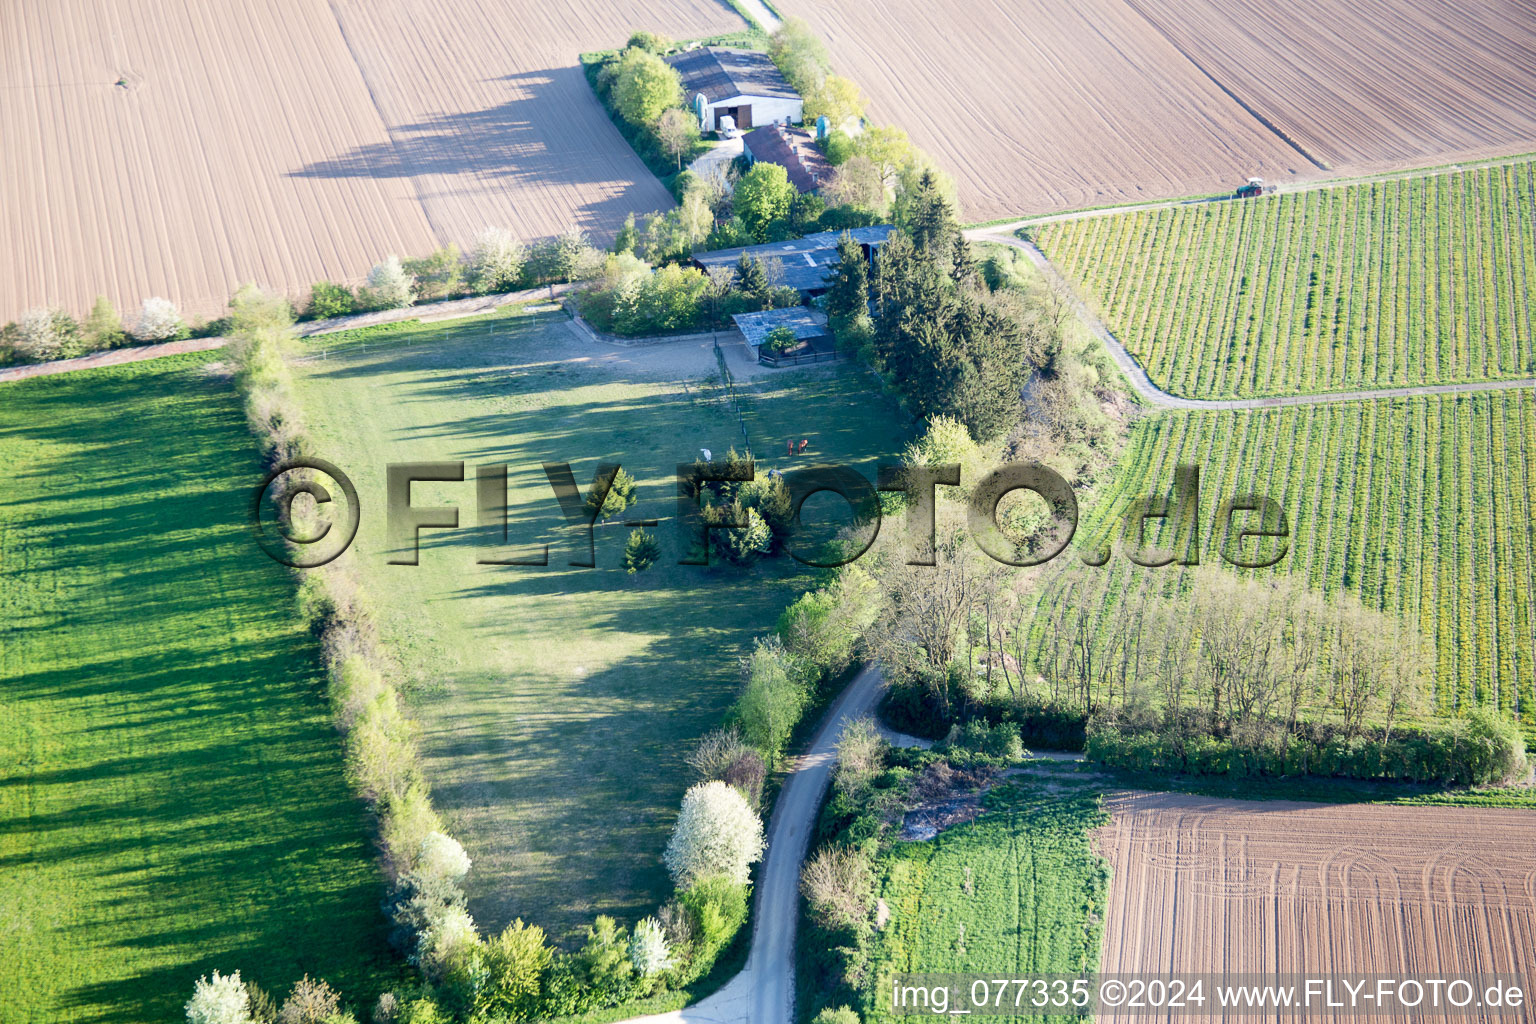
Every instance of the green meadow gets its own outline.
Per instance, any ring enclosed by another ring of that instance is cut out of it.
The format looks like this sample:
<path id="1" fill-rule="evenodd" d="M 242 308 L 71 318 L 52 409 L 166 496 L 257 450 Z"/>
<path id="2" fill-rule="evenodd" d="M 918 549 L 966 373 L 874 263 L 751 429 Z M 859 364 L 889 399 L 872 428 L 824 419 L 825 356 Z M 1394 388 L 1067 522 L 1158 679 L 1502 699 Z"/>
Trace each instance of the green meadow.
<path id="1" fill-rule="evenodd" d="M 343 779 L 340 743 L 328 721 L 316 646 L 293 612 L 293 579 L 256 549 L 245 520 L 250 491 L 262 475 L 237 397 L 210 353 L 22 381 L 0 387 L 0 793 L 0 1015 L 4 1022 L 144 1022 L 178 1020 L 195 978 L 213 968 L 241 973 L 281 996 L 301 975 L 323 976 L 353 999 L 367 998 L 390 965 L 379 907 L 382 888 L 361 810 Z"/>
<path id="2" fill-rule="evenodd" d="M 740 683 L 739 660 L 815 575 L 785 556 L 750 567 L 679 565 L 675 466 L 743 444 L 741 425 L 707 344 L 617 350 L 576 336 L 563 313 L 515 313 L 429 324 L 414 323 L 312 339 L 296 361 L 299 399 L 318 454 L 342 467 L 357 484 L 362 510 L 359 537 L 345 556 L 377 607 L 380 629 L 413 716 L 421 722 L 424 761 L 437 808 L 476 862 L 467 882 L 471 910 L 482 925 L 497 930 L 519 916 L 568 941 L 598 913 L 632 921 L 654 910 L 670 889 L 660 856 L 691 773 L 684 760 L 697 737 L 719 724 Z M 908 432 L 867 373 L 846 365 L 778 371 L 738 385 L 760 472 L 815 461 L 851 463 L 873 482 L 875 461 L 899 454 Z M 638 479 L 638 503 L 619 518 L 655 518 L 663 557 L 646 572 L 628 575 L 620 563 L 630 527 L 614 521 L 595 528 L 595 568 L 577 568 L 542 462 L 568 462 L 584 493 L 599 462 L 618 462 Z M 391 565 L 384 511 L 386 463 L 465 461 L 465 482 L 414 484 L 414 505 L 458 508 L 460 529 L 422 531 L 418 565 Z M 548 565 L 478 565 L 475 465 L 508 465 L 508 529 L 516 557 L 534 557 L 548 543 Z M 807 501 L 807 519 L 835 514 L 841 500 L 826 495 Z M 794 464 L 783 453 L 789 438 L 811 442 Z"/>

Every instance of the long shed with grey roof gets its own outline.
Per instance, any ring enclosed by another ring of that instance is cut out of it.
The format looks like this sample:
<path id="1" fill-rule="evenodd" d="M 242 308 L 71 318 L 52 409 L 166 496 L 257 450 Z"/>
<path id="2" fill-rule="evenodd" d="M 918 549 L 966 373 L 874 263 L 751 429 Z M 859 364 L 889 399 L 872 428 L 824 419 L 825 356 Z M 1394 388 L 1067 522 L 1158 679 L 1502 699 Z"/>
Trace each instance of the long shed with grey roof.
<path id="1" fill-rule="evenodd" d="M 731 116 L 740 129 L 787 120 L 798 123 L 803 117 L 803 102 L 766 53 L 707 45 L 664 58 L 680 75 L 685 96 L 691 107 L 703 109 L 701 131 L 720 131 L 724 116 Z"/>
<path id="2" fill-rule="evenodd" d="M 692 254 L 692 262 L 706 272 L 715 267 L 735 267 L 744 253 L 770 266 L 770 279 L 776 283 L 793 287 L 808 296 L 825 293 L 830 269 L 837 261 L 837 245 L 842 232 L 827 231 L 805 236 L 799 239 L 697 253 Z M 852 229 L 848 232 L 861 247 L 867 258 L 873 259 L 873 254 L 888 238 L 893 229 L 889 224 L 871 227 Z"/>

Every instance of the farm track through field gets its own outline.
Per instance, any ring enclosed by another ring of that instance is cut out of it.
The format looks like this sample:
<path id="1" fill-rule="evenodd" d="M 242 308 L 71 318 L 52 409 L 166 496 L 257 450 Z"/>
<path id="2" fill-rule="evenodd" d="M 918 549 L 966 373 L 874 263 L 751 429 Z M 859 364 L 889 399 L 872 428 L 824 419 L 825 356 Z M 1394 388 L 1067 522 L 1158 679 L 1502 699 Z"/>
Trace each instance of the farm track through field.
<path id="1" fill-rule="evenodd" d="M 1523 388 L 1536 390 L 1536 378 L 1329 392 L 1318 392 L 1245 399 L 1192 399 L 1170 394 L 1153 383 L 1140 363 L 1116 337 L 1103 320 L 1093 313 L 1059 268 L 1033 243 L 996 232 L 1005 228 L 975 229 L 964 232 L 969 240 L 1008 246 L 1025 252 L 1035 267 L 1070 296 L 1076 313 L 1104 345 L 1137 394 L 1154 407 L 1190 410 L 1246 410 L 1293 406 L 1307 406 L 1398 397 L 1415 397 L 1444 394 L 1499 391 Z"/>

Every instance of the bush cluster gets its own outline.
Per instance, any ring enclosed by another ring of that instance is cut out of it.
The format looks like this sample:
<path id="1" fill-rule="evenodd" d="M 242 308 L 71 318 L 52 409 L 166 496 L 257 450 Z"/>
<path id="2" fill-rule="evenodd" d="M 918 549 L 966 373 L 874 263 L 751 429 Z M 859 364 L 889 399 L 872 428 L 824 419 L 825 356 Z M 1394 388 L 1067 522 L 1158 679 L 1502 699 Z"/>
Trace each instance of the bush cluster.
<path id="1" fill-rule="evenodd" d="M 1127 769 L 1172 771 L 1198 775 L 1274 776 L 1312 775 L 1366 779 L 1390 779 L 1458 785 L 1482 785 L 1506 780 L 1526 771 L 1526 755 L 1523 738 L 1515 725 L 1491 713 L 1477 710 L 1464 718 L 1399 729 L 1389 736 L 1378 730 L 1352 735 L 1322 727 L 1303 727 L 1288 737 L 1267 739 L 1261 744 L 1247 744 L 1236 738 L 1205 734 L 1190 736 L 1172 729 L 1127 730 L 1112 722 L 1096 723 L 1088 731 L 1085 752 L 1092 760 Z"/>

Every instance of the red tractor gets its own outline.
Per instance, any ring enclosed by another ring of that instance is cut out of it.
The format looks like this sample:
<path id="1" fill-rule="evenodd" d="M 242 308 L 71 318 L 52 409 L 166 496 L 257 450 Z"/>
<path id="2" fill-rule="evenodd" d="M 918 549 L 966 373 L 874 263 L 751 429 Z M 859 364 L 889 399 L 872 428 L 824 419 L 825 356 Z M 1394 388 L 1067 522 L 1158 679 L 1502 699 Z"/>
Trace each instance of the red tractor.
<path id="1" fill-rule="evenodd" d="M 1266 186 L 1262 177 L 1250 177 L 1246 184 L 1236 189 L 1234 193 L 1234 198 L 1239 199 L 1254 198 L 1266 195 L 1271 195 L 1276 193 L 1278 187 L 1271 185 Z"/>

